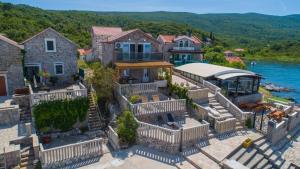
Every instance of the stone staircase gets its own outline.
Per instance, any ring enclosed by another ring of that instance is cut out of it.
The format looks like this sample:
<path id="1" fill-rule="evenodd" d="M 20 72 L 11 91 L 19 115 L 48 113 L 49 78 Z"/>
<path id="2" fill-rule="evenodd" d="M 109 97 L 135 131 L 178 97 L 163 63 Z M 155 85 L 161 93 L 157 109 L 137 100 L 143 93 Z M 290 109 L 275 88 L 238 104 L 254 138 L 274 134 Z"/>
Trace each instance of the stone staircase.
<path id="1" fill-rule="evenodd" d="M 274 149 L 274 148 L 265 138 L 261 138 L 257 140 L 256 140 L 253 145 L 252 147 L 246 149 L 246 148 L 241 147 L 233 154 L 226 158 L 233 160 L 235 160 L 247 167 L 251 169 L 269 169 L 273 168 L 278 169 L 290 169 L 291 167 L 291 163 L 283 159 L 280 153 Z"/>
<path id="2" fill-rule="evenodd" d="M 88 127 L 91 135 L 98 136 L 103 133 L 102 128 L 104 123 L 103 122 L 101 118 L 100 113 L 95 100 L 94 100 L 91 92 L 88 93 L 89 102 L 88 119 Z"/>
<path id="3" fill-rule="evenodd" d="M 33 163 L 34 159 L 34 151 L 32 147 L 33 146 L 28 146 L 24 147 L 22 146 L 23 147 L 21 151 L 21 158 L 20 169 L 33 169 L 35 168 Z"/>

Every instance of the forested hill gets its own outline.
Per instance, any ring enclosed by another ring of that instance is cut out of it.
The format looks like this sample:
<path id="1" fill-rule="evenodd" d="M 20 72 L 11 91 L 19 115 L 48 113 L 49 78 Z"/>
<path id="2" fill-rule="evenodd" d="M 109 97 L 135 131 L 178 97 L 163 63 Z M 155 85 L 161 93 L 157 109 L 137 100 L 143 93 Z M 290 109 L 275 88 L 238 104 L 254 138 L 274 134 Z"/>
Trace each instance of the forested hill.
<path id="1" fill-rule="evenodd" d="M 119 26 L 126 30 L 127 29 L 139 28 L 146 32 L 150 33 L 154 36 L 161 34 L 185 34 L 192 30 L 195 35 L 199 37 L 204 37 L 210 34 L 203 32 L 199 29 L 193 28 L 187 24 L 170 22 L 168 21 L 164 22 L 140 21 L 124 16 L 108 15 L 95 12 L 79 11 L 59 11 L 45 10 L 24 5 L 13 5 L 9 3 L 0 3 L 0 33 L 4 34 L 15 41 L 20 42 L 30 37 L 48 27 L 52 27 L 76 43 L 81 47 L 89 47 L 91 42 L 91 34 L 90 36 L 91 27 L 95 25 L 108 26 Z"/>
<path id="2" fill-rule="evenodd" d="M 266 15 L 253 13 L 241 14 L 197 14 L 191 13 L 169 12 L 134 12 L 130 13 L 126 12 L 104 13 L 100 13 L 104 15 L 119 16 L 125 16 L 129 18 L 134 18 L 139 20 L 154 21 L 158 21 L 162 22 L 167 21 L 171 21 L 188 24 L 195 28 L 199 28 L 205 31 L 209 32 L 213 32 L 225 37 L 228 38 L 236 39 L 238 43 L 245 43 L 253 41 L 263 41 L 263 43 L 270 41 L 285 40 L 300 40 L 300 15 L 278 16 Z"/>
<path id="3" fill-rule="evenodd" d="M 24 5 L 15 5 L 0 2 L 0 33 L 6 34 L 10 38 L 18 42 L 20 42 L 32 36 L 42 30 L 48 27 L 52 27 L 76 43 L 81 47 L 90 47 L 91 39 L 90 31 L 93 25 L 112 26 L 119 26 L 125 29 L 139 28 L 146 32 L 152 33 L 153 37 L 159 34 L 185 34 L 191 30 L 197 36 L 202 39 L 209 36 L 212 31 L 216 36 L 216 44 L 224 47 L 224 50 L 239 47 L 246 48 L 251 56 L 263 58 L 269 57 L 270 59 L 276 57 L 280 59 L 284 57 L 289 59 L 300 61 L 299 52 L 300 54 L 300 15 L 280 16 L 263 15 L 254 13 L 242 14 L 199 14 L 176 12 L 102 12 L 80 11 L 65 11 L 45 10 Z"/>

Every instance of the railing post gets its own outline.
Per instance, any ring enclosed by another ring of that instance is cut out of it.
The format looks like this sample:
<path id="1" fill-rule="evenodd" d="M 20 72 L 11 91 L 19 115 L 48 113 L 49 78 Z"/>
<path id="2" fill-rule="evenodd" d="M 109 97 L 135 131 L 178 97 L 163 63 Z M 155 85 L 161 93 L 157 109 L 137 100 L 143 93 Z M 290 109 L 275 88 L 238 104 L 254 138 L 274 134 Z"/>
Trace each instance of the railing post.
<path id="1" fill-rule="evenodd" d="M 180 140 L 179 151 L 182 152 L 183 142 L 183 128 L 180 128 Z"/>

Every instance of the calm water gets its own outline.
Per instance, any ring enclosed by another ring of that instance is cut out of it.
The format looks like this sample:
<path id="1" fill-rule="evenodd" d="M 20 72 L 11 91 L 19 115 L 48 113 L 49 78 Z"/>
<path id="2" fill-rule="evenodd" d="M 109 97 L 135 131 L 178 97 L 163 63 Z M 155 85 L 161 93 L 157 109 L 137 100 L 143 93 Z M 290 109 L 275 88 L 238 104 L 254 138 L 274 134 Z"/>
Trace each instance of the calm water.
<path id="1" fill-rule="evenodd" d="M 273 95 L 277 96 L 286 97 L 286 98 L 291 97 L 295 99 L 297 103 L 300 103 L 300 64 L 292 64 L 280 63 L 262 62 L 258 61 L 256 65 L 252 67 L 251 66 L 250 64 L 247 64 L 248 69 L 252 71 L 262 75 L 264 79 L 261 81 L 264 83 L 273 83 L 273 84 L 295 90 L 296 91 L 288 92 L 273 92 Z"/>

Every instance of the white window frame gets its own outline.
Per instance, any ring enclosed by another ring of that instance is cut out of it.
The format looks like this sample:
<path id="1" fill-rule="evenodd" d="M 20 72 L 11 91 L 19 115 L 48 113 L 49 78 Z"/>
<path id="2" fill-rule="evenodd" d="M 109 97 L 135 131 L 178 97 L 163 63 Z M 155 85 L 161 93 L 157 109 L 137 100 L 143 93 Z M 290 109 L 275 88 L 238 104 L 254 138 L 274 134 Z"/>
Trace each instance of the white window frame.
<path id="1" fill-rule="evenodd" d="M 53 38 L 45 38 L 45 51 L 48 52 L 56 52 L 56 40 Z M 53 41 L 53 45 L 54 49 L 53 47 L 54 50 L 48 50 L 47 46 L 48 48 L 47 43 L 49 41 Z"/>
<path id="2" fill-rule="evenodd" d="M 64 75 L 64 63 L 62 62 L 55 62 L 54 65 L 54 74 L 58 76 Z M 62 73 L 61 74 L 57 74 L 56 70 L 56 66 L 57 66 L 60 65 L 62 66 Z"/>

